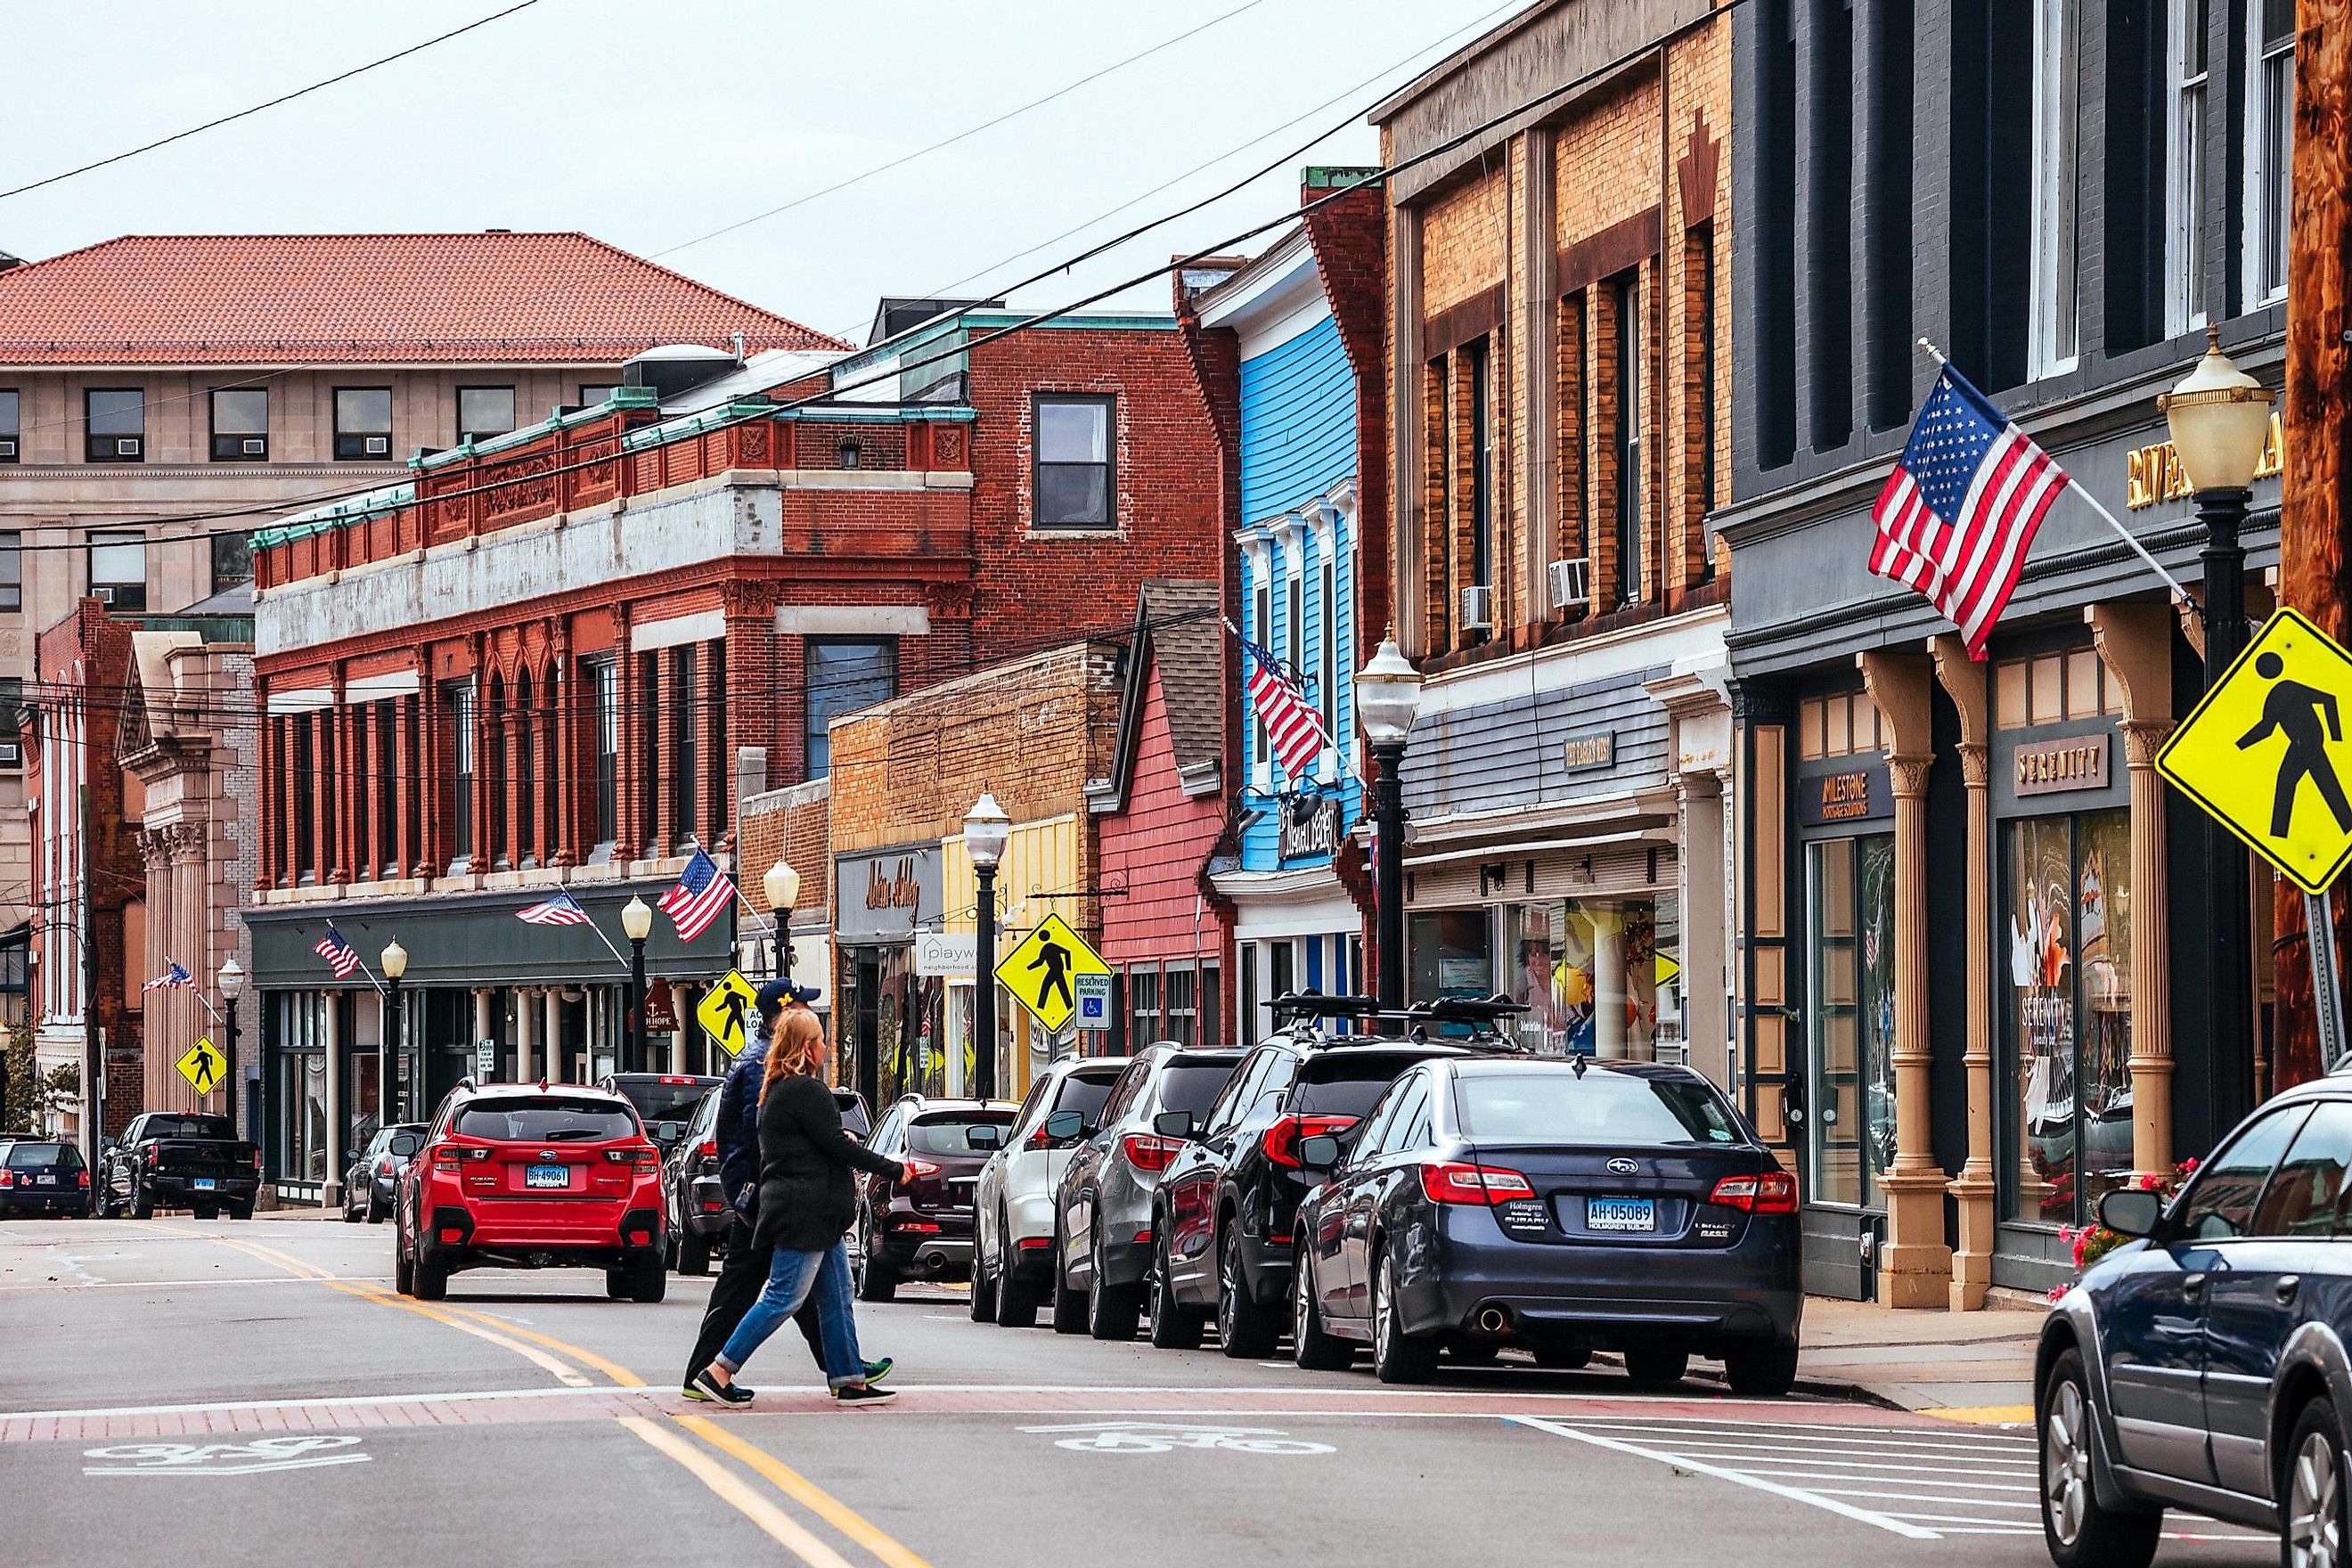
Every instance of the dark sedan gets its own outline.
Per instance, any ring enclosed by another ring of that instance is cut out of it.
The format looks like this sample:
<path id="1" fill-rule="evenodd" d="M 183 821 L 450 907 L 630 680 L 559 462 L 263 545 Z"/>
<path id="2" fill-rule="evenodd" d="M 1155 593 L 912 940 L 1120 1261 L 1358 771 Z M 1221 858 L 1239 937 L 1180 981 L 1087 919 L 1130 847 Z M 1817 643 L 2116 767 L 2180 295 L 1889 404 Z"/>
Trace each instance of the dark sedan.
<path id="1" fill-rule="evenodd" d="M 88 1215 L 91 1205 L 89 1173 L 74 1143 L 52 1140 L 26 1139 L 11 1142 L 0 1140 L 0 1218 L 31 1215 L 69 1216 Z"/>
<path id="2" fill-rule="evenodd" d="M 1796 1375 L 1801 1305 L 1795 1184 L 1708 1080 L 1688 1068 L 1651 1064 L 1436 1058 L 1405 1071 L 1364 1119 L 1349 1149 L 1328 1134 L 1303 1141 L 1301 1156 L 1331 1174 L 1298 1211 L 1294 1302 L 1297 1360 L 1304 1367 L 1340 1368 L 1367 1342 L 1382 1382 L 1424 1378 L 1443 1348 L 1484 1360 L 1507 1343 L 1529 1348 L 1545 1365 L 1580 1365 L 1595 1347 L 1620 1351 L 1636 1381 L 1663 1384 L 1681 1379 L 1693 1352 L 1722 1358 L 1733 1390 L 1752 1395 L 1786 1394 Z"/>

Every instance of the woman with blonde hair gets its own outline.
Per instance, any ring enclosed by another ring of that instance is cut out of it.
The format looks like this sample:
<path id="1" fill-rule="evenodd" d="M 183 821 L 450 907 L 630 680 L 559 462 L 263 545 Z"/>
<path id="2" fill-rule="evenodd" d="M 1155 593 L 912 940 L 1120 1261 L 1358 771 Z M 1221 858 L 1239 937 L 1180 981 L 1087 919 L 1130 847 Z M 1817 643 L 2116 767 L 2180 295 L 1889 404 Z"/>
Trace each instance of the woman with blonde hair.
<path id="1" fill-rule="evenodd" d="M 844 1237 L 855 1215 L 854 1169 L 893 1179 L 906 1178 L 901 1163 L 874 1153 L 845 1133 L 837 1104 L 821 1078 L 824 1051 L 823 1027 L 814 1012 L 795 1007 L 782 1014 L 767 1053 L 758 1117 L 761 1173 L 753 1247 L 775 1248 L 768 1282 L 714 1361 L 695 1376 L 695 1387 L 724 1406 L 748 1405 L 753 1395 L 733 1379 L 752 1352 L 814 1292 L 829 1386 L 836 1402 L 847 1408 L 887 1404 L 896 1395 L 867 1385 L 854 1322 L 850 1276 Z"/>

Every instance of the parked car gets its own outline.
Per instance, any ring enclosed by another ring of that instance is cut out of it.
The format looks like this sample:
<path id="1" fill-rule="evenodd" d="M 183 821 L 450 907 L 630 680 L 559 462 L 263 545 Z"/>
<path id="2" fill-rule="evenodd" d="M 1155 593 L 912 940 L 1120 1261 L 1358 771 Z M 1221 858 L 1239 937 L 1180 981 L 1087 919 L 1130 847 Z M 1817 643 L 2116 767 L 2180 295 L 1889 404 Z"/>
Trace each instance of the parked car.
<path id="1" fill-rule="evenodd" d="M 88 1215 L 90 1208 L 90 1175 L 76 1146 L 68 1142 L 29 1138 L 0 1142 L 0 1218 L 26 1215 L 77 1216 Z"/>
<path id="2" fill-rule="evenodd" d="M 1164 1042 L 1147 1048 L 1128 1066 L 1099 1115 L 1099 1128 L 1071 1151 L 1055 1198 L 1061 1289 L 1084 1300 L 1086 1329 L 1097 1340 L 1130 1340 L 1138 1331 L 1151 1258 L 1153 1198 L 1162 1173 L 1185 1143 L 1154 1130 L 1160 1115 L 1180 1112 L 1203 1121 L 1244 1058 L 1238 1050 L 1197 1050 Z M 973 1315 L 982 1316 L 976 1286 Z"/>
<path id="3" fill-rule="evenodd" d="M 1463 1018 L 1461 1043 L 1438 1043 L 1421 1037 L 1436 1017 L 1406 1025 L 1409 1034 L 1328 1033 L 1336 1018 L 1370 1026 L 1368 1001 L 1345 997 L 1285 996 L 1275 1003 L 1279 1027 L 1243 1061 L 1202 1126 L 1187 1112 L 1161 1112 L 1154 1131 L 1187 1140 L 1163 1174 L 1153 1200 L 1152 1344 L 1165 1348 L 1192 1348 L 1201 1342 L 1207 1316 L 1213 1311 L 1227 1356 L 1254 1359 L 1269 1354 L 1288 1324 L 1296 1210 L 1321 1177 L 1303 1165 L 1298 1146 L 1309 1135 L 1348 1133 L 1404 1069 L 1432 1058 L 1475 1053 L 1485 1042 L 1479 1020 Z"/>
<path id="4" fill-rule="evenodd" d="M 1344 1145 L 1328 1133 L 1301 1140 L 1301 1163 L 1330 1173 L 1297 1211 L 1293 1308 L 1296 1359 L 1303 1368 L 1339 1369 L 1369 1343 L 1377 1376 L 1391 1384 L 1426 1378 L 1443 1347 L 1475 1362 L 1521 1345 L 1547 1366 L 1581 1366 L 1596 1347 L 1620 1351 L 1634 1381 L 1661 1385 L 1681 1379 L 1694 1352 L 1721 1359 L 1735 1393 L 1772 1396 L 1788 1393 L 1796 1374 L 1802 1297 L 1795 1182 L 1715 1086 L 1691 1068 L 1651 1063 L 1472 1058 L 1424 1060 L 1399 1077 Z"/>
<path id="5" fill-rule="evenodd" d="M 2139 1568 L 2150 1561 L 2168 1506 L 2284 1535 L 2284 1561 L 2300 1568 L 2342 1568 L 2352 1532 L 2346 1508 L 2352 1363 L 2352 1078 L 2338 1073 L 2281 1093 L 2245 1119 L 2167 1206 L 2157 1193 L 2132 1188 L 2106 1192 L 2096 1205 L 2101 1224 L 2135 1239 L 2098 1261 L 2053 1306 L 2037 1345 L 2035 1401 L 2043 1529 L 2051 1557 L 2063 1567 Z"/>
<path id="6" fill-rule="evenodd" d="M 665 1294 L 667 1242 L 661 1191 L 660 1156 L 629 1100 L 614 1091 L 575 1086 L 460 1085 L 445 1098 L 429 1129 L 426 1144 L 404 1173 L 396 1211 L 395 1279 L 400 1292 L 430 1300 L 443 1298 L 451 1274 L 476 1268 L 600 1268 L 608 1297 L 658 1303 Z"/>
<path id="7" fill-rule="evenodd" d="M 121 1138 L 108 1142 L 94 1176 L 96 1207 L 101 1217 L 127 1212 L 138 1218 L 150 1217 L 158 1206 L 188 1208 L 201 1220 L 224 1214 L 234 1219 L 250 1218 L 260 1184 L 261 1158 L 257 1145 L 235 1136 L 227 1115 L 184 1112 L 149 1112 L 134 1118 Z"/>
<path id="8" fill-rule="evenodd" d="M 1054 1194 L 1074 1147 L 1091 1132 L 1129 1058 L 1058 1059 L 1036 1075 L 1003 1143 L 982 1166 L 974 1194 L 975 1232 L 971 1311 L 974 1321 L 994 1321 L 1007 1326 L 1032 1326 L 1041 1300 L 1054 1293 L 1055 1329 L 1071 1332 L 1083 1326 L 1083 1296 L 1072 1298 L 1060 1286 L 1052 1254 L 1056 1235 Z"/>
<path id="9" fill-rule="evenodd" d="M 719 1077 L 646 1072 L 608 1074 L 598 1080 L 597 1088 L 625 1095 L 635 1107 L 648 1136 L 667 1153 L 684 1140 L 686 1129 L 701 1100 L 723 1081 Z"/>
<path id="10" fill-rule="evenodd" d="M 343 1217 L 347 1223 L 381 1223 L 390 1215 L 396 1195 L 400 1173 L 423 1143 L 425 1124 L 401 1123 L 380 1129 L 362 1149 L 353 1155 L 342 1175 Z"/>
<path id="11" fill-rule="evenodd" d="M 892 1300 L 898 1284 L 911 1273 L 937 1279 L 967 1277 L 971 1260 L 972 1198 L 980 1170 L 1003 1139 L 1019 1108 L 1008 1102 L 936 1099 L 909 1094 L 889 1107 L 866 1141 L 876 1152 L 912 1167 L 911 1181 L 888 1180 L 862 1174 L 850 1253 L 859 1298 L 872 1302 Z"/>

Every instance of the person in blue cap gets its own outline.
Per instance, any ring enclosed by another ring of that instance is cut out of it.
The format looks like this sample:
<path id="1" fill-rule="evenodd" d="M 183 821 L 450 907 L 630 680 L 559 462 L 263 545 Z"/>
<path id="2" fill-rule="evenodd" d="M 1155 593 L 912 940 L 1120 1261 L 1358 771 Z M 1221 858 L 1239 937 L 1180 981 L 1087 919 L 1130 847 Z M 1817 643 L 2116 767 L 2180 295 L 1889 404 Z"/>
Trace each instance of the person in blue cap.
<path id="1" fill-rule="evenodd" d="M 821 994 L 820 989 L 772 978 L 759 989 L 755 1000 L 758 1021 L 751 1039 L 731 1066 L 718 1091 L 721 1097 L 715 1127 L 721 1188 L 732 1211 L 724 1261 L 712 1287 L 682 1384 L 687 1398 L 708 1402 L 711 1396 L 696 1387 L 695 1375 L 710 1364 L 762 1290 L 772 1271 L 773 1248 L 753 1247 L 760 1172 L 757 1121 L 766 1051 L 786 1007 L 809 1007 Z M 817 1308 L 813 1295 L 793 1318 L 820 1369 L 824 1366 Z M 864 1364 L 869 1385 L 887 1375 L 895 1363 L 887 1357 Z"/>

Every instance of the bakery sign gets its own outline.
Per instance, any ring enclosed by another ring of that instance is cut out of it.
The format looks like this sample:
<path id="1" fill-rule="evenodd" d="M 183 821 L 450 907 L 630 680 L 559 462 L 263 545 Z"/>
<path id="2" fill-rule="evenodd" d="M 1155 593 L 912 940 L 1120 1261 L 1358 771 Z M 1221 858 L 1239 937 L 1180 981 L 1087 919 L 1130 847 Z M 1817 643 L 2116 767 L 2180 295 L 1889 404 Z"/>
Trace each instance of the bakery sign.
<path id="1" fill-rule="evenodd" d="M 2018 744 L 2012 755 L 2012 782 L 2014 793 L 2019 797 L 2106 788 L 2108 782 L 2112 734 L 2103 733 Z"/>
<path id="2" fill-rule="evenodd" d="M 1799 800 L 1801 823 L 1809 826 L 1827 826 L 1886 817 L 1892 815 L 1891 789 L 1887 767 L 1883 763 L 1867 767 L 1801 779 Z"/>

